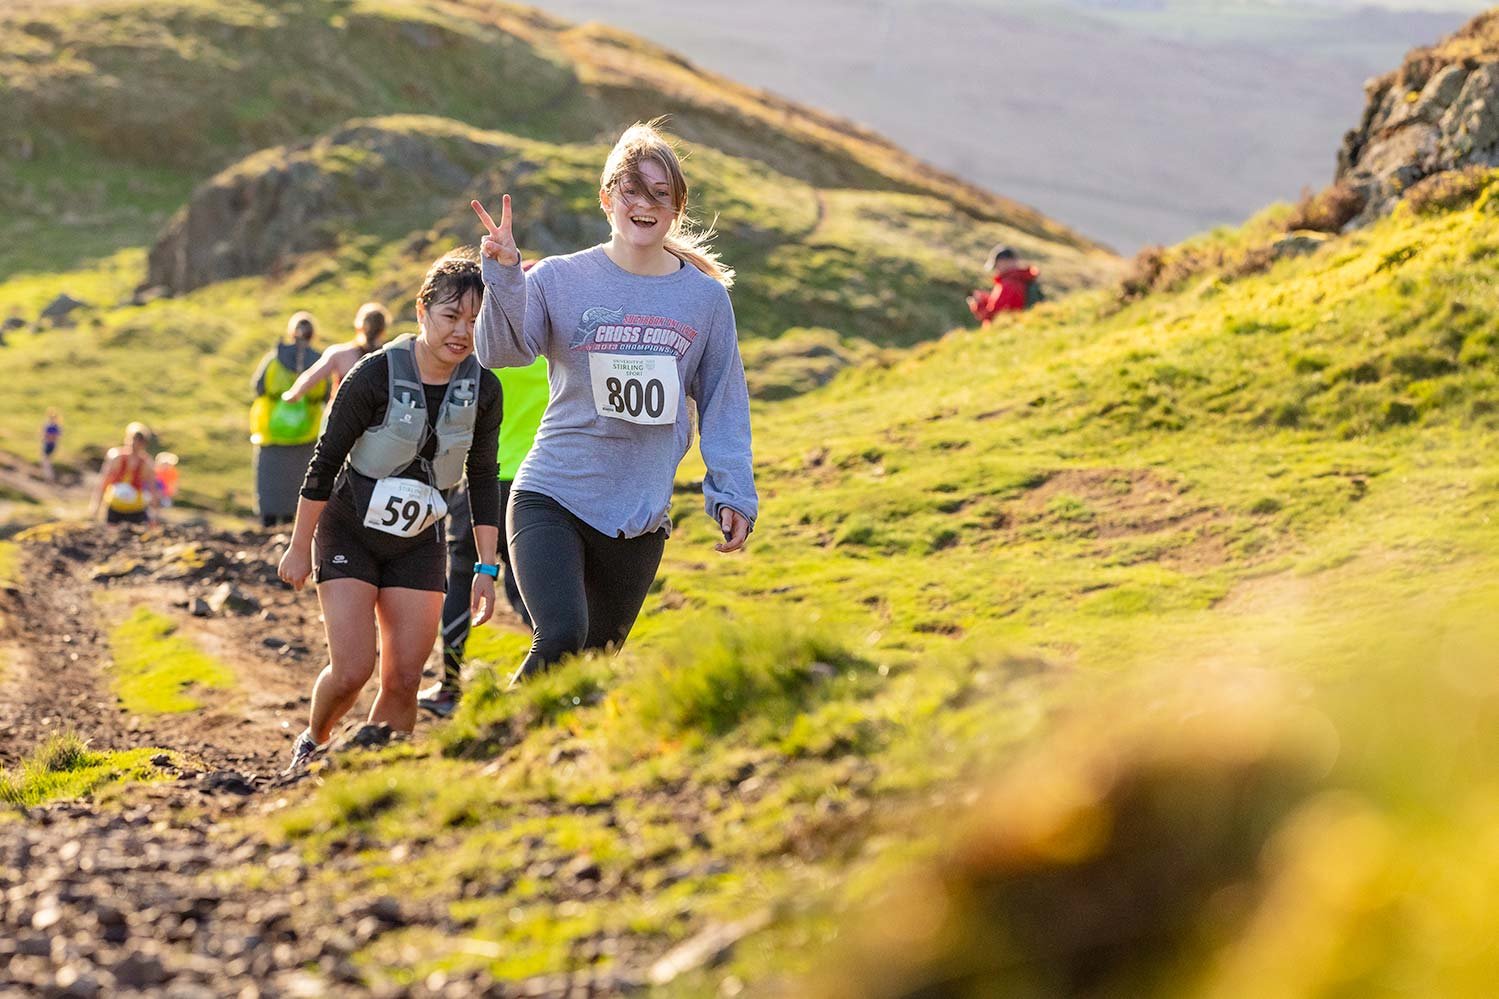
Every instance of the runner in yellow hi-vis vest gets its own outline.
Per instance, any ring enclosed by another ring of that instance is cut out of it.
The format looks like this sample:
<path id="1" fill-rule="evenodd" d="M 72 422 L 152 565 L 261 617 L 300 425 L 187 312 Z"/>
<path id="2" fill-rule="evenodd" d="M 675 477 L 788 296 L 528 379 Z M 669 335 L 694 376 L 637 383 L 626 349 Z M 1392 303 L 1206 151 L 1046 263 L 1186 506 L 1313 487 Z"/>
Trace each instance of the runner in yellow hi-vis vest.
<path id="1" fill-rule="evenodd" d="M 316 385 L 297 401 L 282 398 L 300 375 L 320 359 L 320 351 L 311 345 L 316 326 L 310 313 L 298 312 L 289 319 L 286 339 L 263 358 L 254 378 L 255 399 L 251 406 L 250 423 L 258 513 L 263 526 L 269 527 L 291 522 L 296 512 L 298 490 L 310 461 L 321 424 L 323 406 L 327 396 L 327 382 Z"/>

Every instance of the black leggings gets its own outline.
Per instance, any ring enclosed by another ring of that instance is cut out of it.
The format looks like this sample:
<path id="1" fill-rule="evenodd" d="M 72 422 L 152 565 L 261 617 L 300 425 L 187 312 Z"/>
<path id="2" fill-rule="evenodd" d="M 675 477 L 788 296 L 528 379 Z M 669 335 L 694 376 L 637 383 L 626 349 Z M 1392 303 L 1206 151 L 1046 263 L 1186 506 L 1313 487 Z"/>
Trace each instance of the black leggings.
<path id="1" fill-rule="evenodd" d="M 535 632 L 531 650 L 514 675 L 513 681 L 550 667 L 569 654 L 624 644 L 654 580 L 666 542 L 665 528 L 634 538 L 611 538 L 586 524 L 549 496 L 519 489 L 512 495 L 508 511 L 508 529 L 512 561 L 524 602 L 534 621 Z"/>
<path id="2" fill-rule="evenodd" d="M 478 558 L 473 532 L 472 518 L 467 484 L 455 488 L 449 497 L 449 515 L 447 539 L 448 561 L 448 586 L 442 613 L 441 639 L 444 663 L 443 684 L 455 692 L 461 688 L 461 672 L 470 631 L 470 608 L 473 567 Z M 529 628 L 533 624 L 521 598 L 509 558 L 505 529 L 498 534 L 497 552 L 502 568 L 501 574 L 504 594 L 511 607 Z M 506 508 L 511 483 L 503 480 L 499 483 L 501 512 Z"/>

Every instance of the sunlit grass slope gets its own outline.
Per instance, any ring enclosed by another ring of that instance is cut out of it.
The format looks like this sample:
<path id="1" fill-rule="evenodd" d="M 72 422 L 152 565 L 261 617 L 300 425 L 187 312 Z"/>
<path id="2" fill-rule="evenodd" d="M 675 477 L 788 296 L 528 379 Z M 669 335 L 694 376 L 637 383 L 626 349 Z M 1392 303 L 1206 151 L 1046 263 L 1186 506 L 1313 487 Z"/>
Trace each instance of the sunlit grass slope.
<path id="1" fill-rule="evenodd" d="M 1232 661 L 1213 658 L 1201 645 L 1162 646 L 1126 690 L 1087 706 L 981 795 L 934 857 L 884 880 L 868 909 L 843 921 L 842 956 L 790 993 L 801 996 L 1062 995 L 1202 996 L 1486 995 L 1499 972 L 1499 952 L 1486 928 L 1494 920 L 1499 790 L 1489 765 L 1496 748 L 1493 560 L 1477 558 L 1463 570 L 1439 570 L 1394 586 L 1389 574 L 1325 574 L 1257 587 L 1260 615 L 1223 614 L 1220 645 L 1241 645 Z"/>
<path id="2" fill-rule="evenodd" d="M 1135 826 L 1148 849 L 1203 859 L 1179 885 L 1180 921 L 1146 908 L 1152 962 L 1120 963 L 1126 993 L 1161 971 L 1187 969 L 1182 994 L 1234 993 L 1263 966 L 1281 968 L 1282 994 L 1316 994 L 1350 967 L 1371 983 L 1398 983 L 1415 968 L 1454 968 L 1416 980 L 1459 989 L 1480 979 L 1484 952 L 1441 948 L 1421 926 L 1476 940 L 1491 909 L 1453 887 L 1470 873 L 1486 879 L 1494 786 L 1485 768 L 1459 764 L 1480 719 L 1492 712 L 1492 650 L 1484 647 L 1499 549 L 1493 458 L 1496 202 L 1493 189 L 1466 208 L 1421 217 L 1402 211 L 1311 254 L 1234 281 L 1206 273 L 1121 308 L 1105 294 L 1070 300 L 841 375 L 830 387 L 782 404 L 761 406 L 755 428 L 764 510 L 750 553 L 718 558 L 690 472 L 682 477 L 679 526 L 632 644 L 620 658 L 578 663 L 505 694 L 496 680 L 480 679 L 455 719 L 426 744 L 353 762 L 265 830 L 303 843 L 330 896 L 358 888 L 393 892 L 442 916 L 451 932 L 399 931 L 362 956 L 371 975 L 410 979 L 438 969 L 482 966 L 506 978 L 559 970 L 646 966 L 674 943 L 710 924 L 767 919 L 726 967 L 674 979 L 670 994 L 703 995 L 731 975 L 760 989 L 808 966 L 850 924 L 846 906 L 882 892 L 905 861 L 939 852 L 970 781 L 1053 740 L 1068 718 L 1101 748 L 1037 783 L 1015 809 L 989 813 L 1009 845 L 965 857 L 1101 867 L 1102 884 L 1113 884 L 1111 825 L 1069 825 L 1143 800 L 1151 823 Z M 1410 897 L 1420 924 L 1381 925 L 1378 961 L 1345 965 L 1366 891 L 1416 878 L 1429 887 Z M 872 924 L 942 926 L 930 895 L 893 900 L 867 917 Z M 1063 949 L 1041 958 L 1034 975 L 989 980 L 1050 994 L 1072 980 Z M 1016 900 L 997 908 L 1022 921 L 1040 911 L 1025 901 L 1073 873 L 1016 882 Z M 1344 881 L 1316 881 L 1318 861 L 1351 842 Z M 902 938 L 916 966 L 960 937 Z M 869 976 L 868 994 L 891 994 L 897 971 Z M 1233 719 L 1270 704 L 1247 731 Z M 1139 784 L 1129 760 L 1156 760 Z M 1260 851 L 1279 841 L 1257 882 Z"/>

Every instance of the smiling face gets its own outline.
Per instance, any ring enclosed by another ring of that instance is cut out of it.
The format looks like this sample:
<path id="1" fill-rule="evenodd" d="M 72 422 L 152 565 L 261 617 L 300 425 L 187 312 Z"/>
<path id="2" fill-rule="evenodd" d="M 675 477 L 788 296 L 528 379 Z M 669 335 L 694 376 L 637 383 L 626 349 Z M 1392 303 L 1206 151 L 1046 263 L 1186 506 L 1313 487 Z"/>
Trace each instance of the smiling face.
<path id="1" fill-rule="evenodd" d="M 474 349 L 474 328 L 481 304 L 481 295 L 469 290 L 456 298 L 436 302 L 429 306 L 419 300 L 416 304 L 421 340 L 432 356 L 452 365 L 460 364 Z"/>
<path id="2" fill-rule="evenodd" d="M 611 229 L 629 245 L 644 250 L 660 248 L 672 230 L 678 216 L 671 177 L 665 167 L 653 157 L 642 157 L 633 170 L 621 170 L 615 182 L 600 191 L 600 202 L 610 221 Z"/>
<path id="3" fill-rule="evenodd" d="M 432 358 L 440 362 L 456 365 L 473 351 L 474 326 L 483 298 L 483 283 L 478 259 L 471 252 L 455 251 L 440 258 L 429 269 L 417 297 L 416 307 L 420 330 L 419 341 Z"/>

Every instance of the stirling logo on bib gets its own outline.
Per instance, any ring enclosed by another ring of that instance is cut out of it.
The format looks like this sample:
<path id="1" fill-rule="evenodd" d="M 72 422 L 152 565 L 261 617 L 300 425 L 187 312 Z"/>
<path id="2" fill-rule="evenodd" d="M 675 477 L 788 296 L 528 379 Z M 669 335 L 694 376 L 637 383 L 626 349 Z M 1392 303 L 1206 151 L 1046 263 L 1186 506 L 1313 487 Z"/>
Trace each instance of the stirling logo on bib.
<path id="1" fill-rule="evenodd" d="M 589 354 L 590 381 L 598 415 L 641 425 L 674 425 L 680 408 L 681 382 L 678 364 L 698 336 L 698 330 L 671 318 L 628 314 L 622 310 L 599 307 L 586 310 L 569 347 Z"/>

